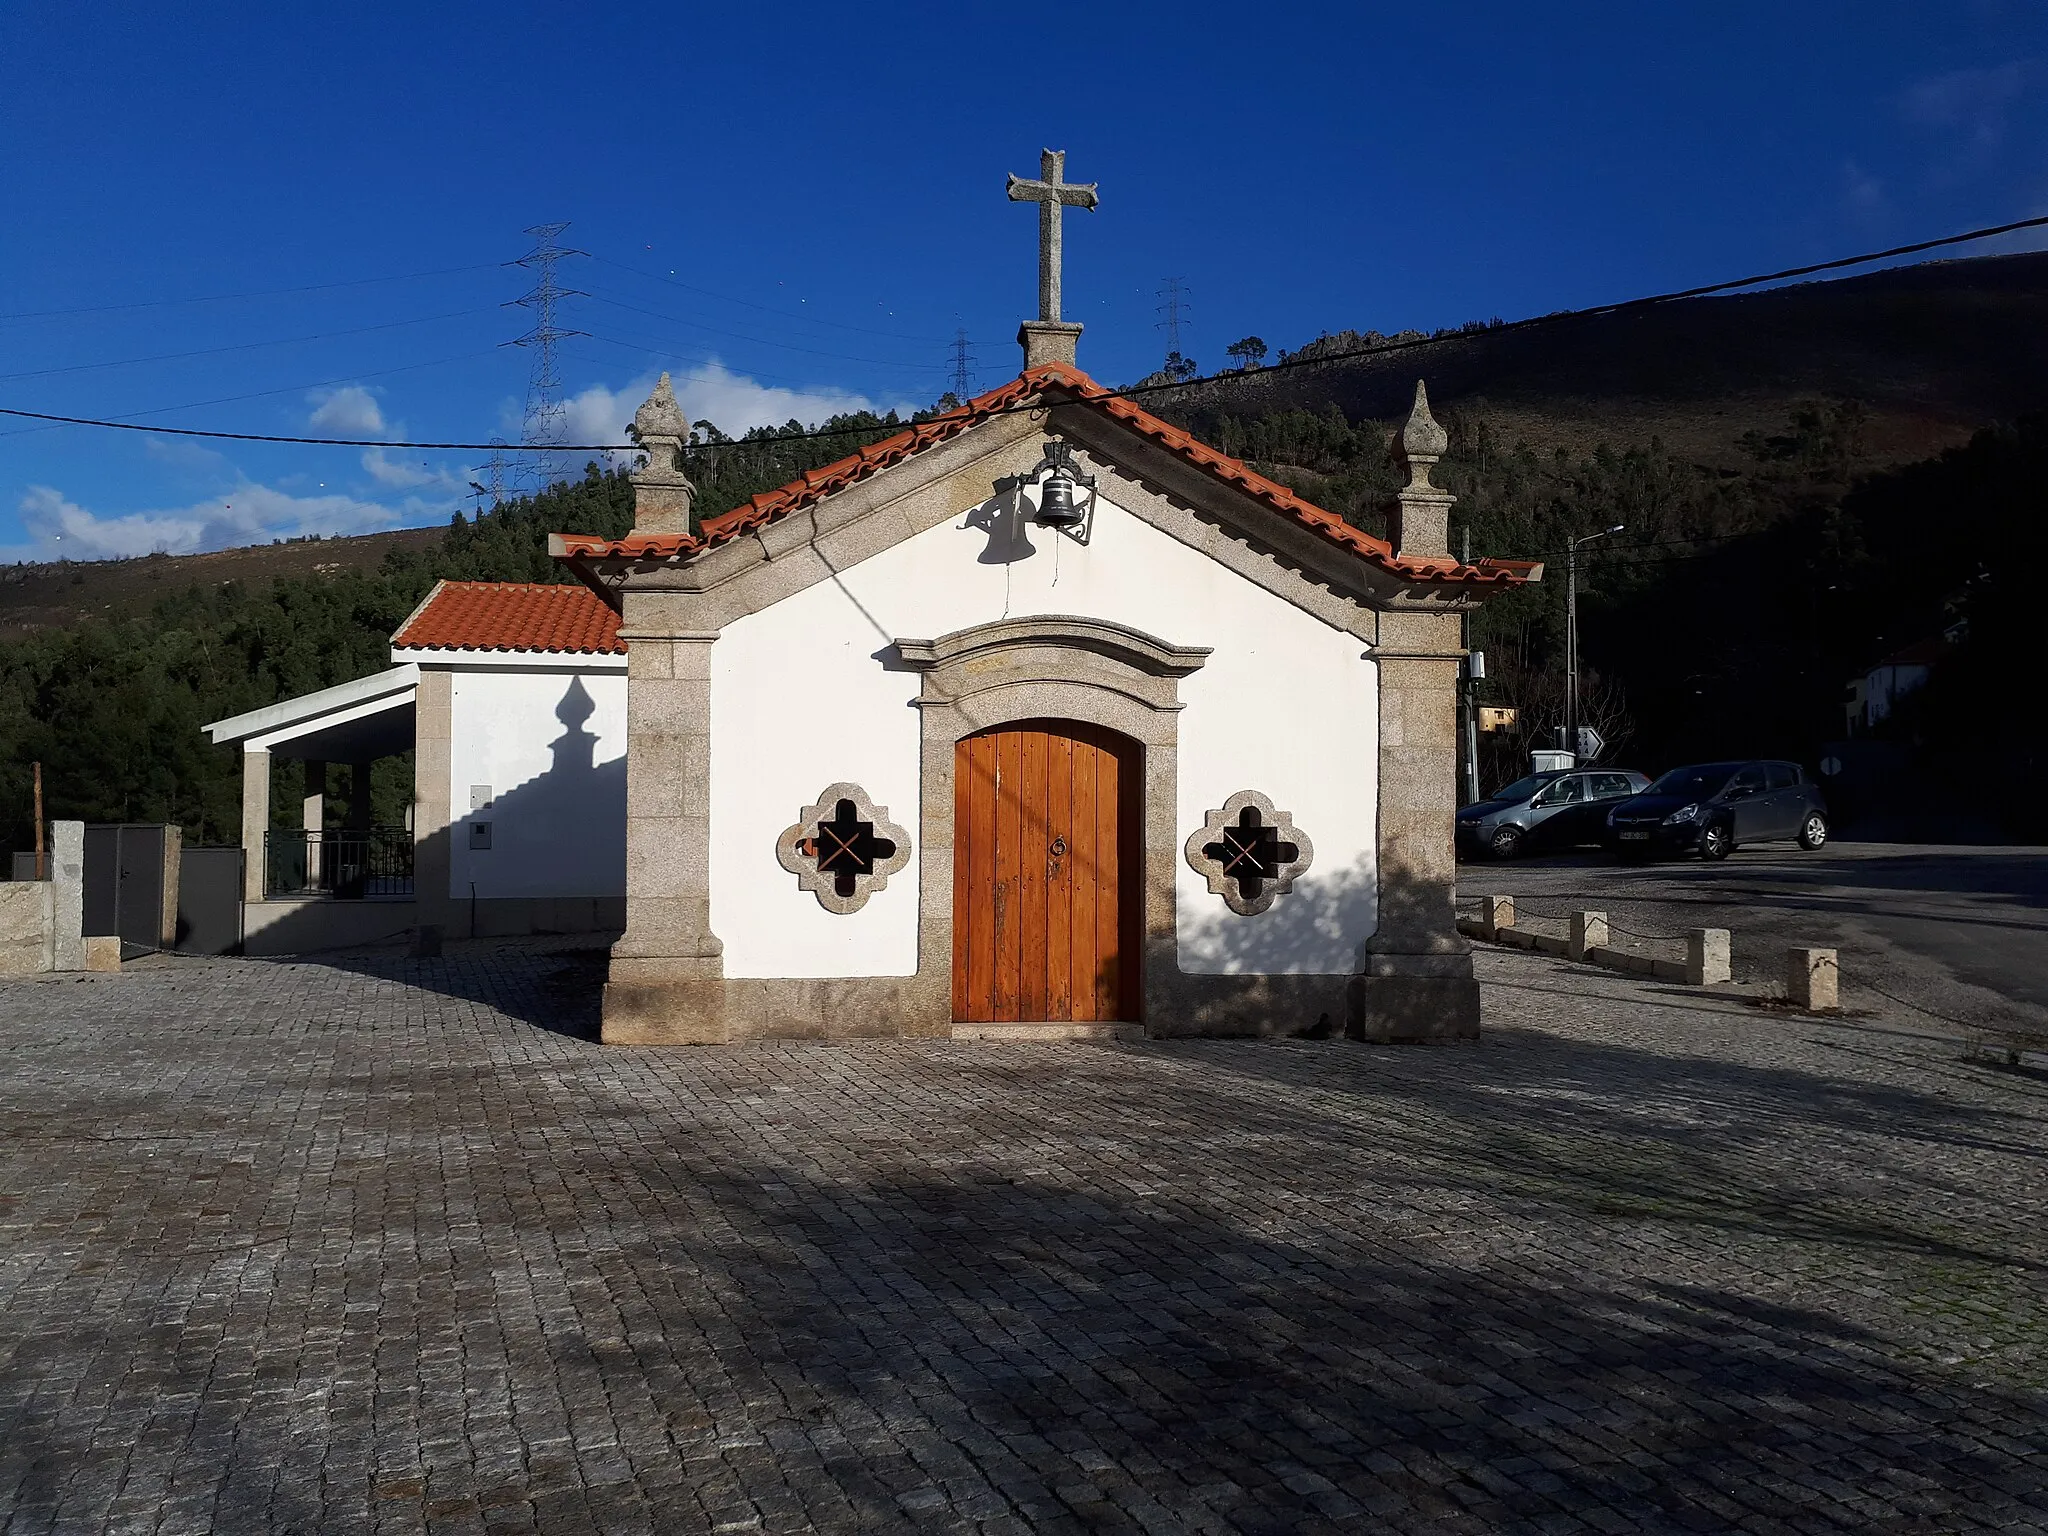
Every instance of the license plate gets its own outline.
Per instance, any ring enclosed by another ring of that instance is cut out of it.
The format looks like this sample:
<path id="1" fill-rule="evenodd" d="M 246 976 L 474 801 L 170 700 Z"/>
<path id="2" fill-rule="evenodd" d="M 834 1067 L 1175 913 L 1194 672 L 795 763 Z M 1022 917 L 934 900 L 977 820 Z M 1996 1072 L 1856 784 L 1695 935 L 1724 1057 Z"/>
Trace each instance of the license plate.
<path id="1" fill-rule="evenodd" d="M 1646 831 L 1622 831 L 1619 835 L 1622 841 L 1647 841 L 1651 835 Z"/>

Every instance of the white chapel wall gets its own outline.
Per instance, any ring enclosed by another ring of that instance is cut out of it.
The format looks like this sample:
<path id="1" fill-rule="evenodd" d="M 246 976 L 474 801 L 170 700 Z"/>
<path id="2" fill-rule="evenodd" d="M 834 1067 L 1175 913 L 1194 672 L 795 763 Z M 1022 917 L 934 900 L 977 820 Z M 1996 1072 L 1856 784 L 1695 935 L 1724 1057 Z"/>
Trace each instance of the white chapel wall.
<path id="1" fill-rule="evenodd" d="M 450 897 L 493 898 L 623 896 L 625 887 L 625 796 L 626 691 L 624 670 L 537 666 L 529 669 L 498 666 L 455 670 L 452 681 Z M 474 828 L 488 823 L 488 848 Z M 490 805 L 471 808 L 488 794 Z"/>
<path id="2" fill-rule="evenodd" d="M 1315 864 L 1267 914 L 1237 918 L 1176 853 L 1179 963 L 1185 972 L 1340 973 L 1352 971 L 1375 926 L 1378 734 L 1376 672 L 1357 637 L 1335 630 L 1107 501 L 1099 502 L 1088 547 L 1027 524 L 1020 558 L 1008 561 L 1010 527 L 966 513 L 726 628 L 712 649 L 711 917 L 729 977 L 810 977 L 915 974 L 919 896 L 917 858 L 856 914 L 831 915 L 775 861 L 775 840 L 831 781 L 857 782 L 918 840 L 920 741 L 917 674 L 885 670 L 876 655 L 898 638 L 929 638 L 1005 617 L 1063 613 L 1114 620 L 1178 645 L 1213 647 L 1208 664 L 1182 682 L 1177 822 L 1182 839 L 1237 790 L 1263 791 L 1314 840 Z"/>

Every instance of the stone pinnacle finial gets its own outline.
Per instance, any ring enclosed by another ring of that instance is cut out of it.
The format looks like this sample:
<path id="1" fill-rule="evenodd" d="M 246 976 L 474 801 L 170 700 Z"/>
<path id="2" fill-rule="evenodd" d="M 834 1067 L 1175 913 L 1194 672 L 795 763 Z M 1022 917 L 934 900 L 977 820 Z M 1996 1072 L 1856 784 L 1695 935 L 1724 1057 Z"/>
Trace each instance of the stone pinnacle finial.
<path id="1" fill-rule="evenodd" d="M 1397 492 L 1390 522 L 1393 541 L 1399 555 L 1429 558 L 1448 556 L 1448 513 L 1457 498 L 1431 483 L 1430 472 L 1448 448 L 1448 434 L 1430 412 L 1425 383 L 1418 379 L 1411 413 L 1393 444 L 1393 455 L 1408 474 L 1408 484 Z"/>
<path id="2" fill-rule="evenodd" d="M 688 424 L 674 395 L 669 374 L 663 371 L 653 392 L 639 407 L 634 418 L 634 426 L 643 443 L 650 437 L 669 437 L 680 441 L 688 436 Z"/>
<path id="3" fill-rule="evenodd" d="M 629 475 L 635 491 L 635 531 L 641 533 L 689 533 L 695 488 L 683 471 L 682 449 L 689 436 L 689 424 L 674 394 L 668 372 L 663 372 L 651 396 L 637 409 L 633 422 L 634 436 L 647 455 L 647 463 Z"/>
<path id="4" fill-rule="evenodd" d="M 1431 414 L 1426 389 L 1426 382 L 1418 379 L 1411 411 L 1400 437 L 1402 457 L 1411 463 L 1422 461 L 1420 484 L 1428 484 L 1427 465 L 1436 462 L 1448 448 L 1448 435 Z"/>

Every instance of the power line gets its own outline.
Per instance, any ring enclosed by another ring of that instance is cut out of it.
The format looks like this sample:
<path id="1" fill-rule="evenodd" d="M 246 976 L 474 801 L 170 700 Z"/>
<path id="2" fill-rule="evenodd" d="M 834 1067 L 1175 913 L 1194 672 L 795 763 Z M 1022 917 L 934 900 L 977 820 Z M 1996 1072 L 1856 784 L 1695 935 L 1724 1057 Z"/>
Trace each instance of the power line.
<path id="1" fill-rule="evenodd" d="M 1486 328 L 1488 335 L 1628 311 L 1886 259 L 2048 225 L 2046 215 L 1893 248 L 1785 270 L 1577 310 L 1559 311 Z M 427 450 L 489 451 L 491 443 L 466 442 L 393 444 L 383 440 L 358 440 L 258 434 L 161 427 L 0 407 L 0 415 L 64 424 L 231 440 L 322 446 L 402 446 Z M 1230 373 L 1232 379 L 1343 360 L 1400 352 L 1467 338 L 1470 333 L 1454 333 L 1444 336 L 1395 341 Z M 1098 399 L 1130 398 L 1217 381 L 1214 377 L 1107 389 Z M 780 441 L 847 436 L 878 429 L 859 427 L 811 429 L 775 434 Z M 563 452 L 639 452 L 638 444 L 556 444 Z M 1030 403 L 1003 407 L 984 413 L 991 416 L 1043 409 Z M 927 418 L 927 426 L 954 413 Z"/>
<path id="2" fill-rule="evenodd" d="M 382 323 L 297 337 L 227 345 L 133 358 L 0 374 L 0 380 L 17 380 L 183 359 L 279 346 L 294 345 L 431 323 L 489 313 L 489 309 L 477 308 L 399 321 Z"/>
<path id="3" fill-rule="evenodd" d="M 838 322 L 805 313 L 789 311 L 713 291 L 671 277 L 666 277 L 601 256 L 592 255 L 591 259 L 664 285 L 780 317 L 857 333 L 929 344 L 935 338 L 892 332 Z"/>
<path id="4" fill-rule="evenodd" d="M 1166 367 L 1170 373 L 1184 367 L 1182 339 L 1183 312 L 1187 307 L 1187 297 L 1184 278 L 1170 277 L 1163 280 L 1158 295 L 1162 301 L 1154 311 L 1164 317 L 1154 327 L 1166 332 L 1168 344 Z"/>
<path id="5" fill-rule="evenodd" d="M 870 365 L 897 368 L 926 368 L 929 363 L 908 363 L 896 360 L 883 360 L 837 353 L 729 331 L 697 322 L 657 312 L 598 294 L 586 295 L 596 302 L 643 316 L 708 332 L 713 335 L 805 354 Z"/>
<path id="6" fill-rule="evenodd" d="M 108 424 L 124 426 L 142 417 L 243 401 L 355 383 L 365 379 L 381 378 L 393 374 L 426 369 L 498 354 L 500 348 L 495 347 L 369 372 L 357 372 L 339 377 L 200 401 L 134 411 L 116 417 Z M 29 434 L 54 429 L 47 425 L 0 433 L 0 438 Z M 146 428 L 146 430 L 171 430 L 166 428 Z"/>
<path id="7" fill-rule="evenodd" d="M 951 391 L 957 401 L 964 402 L 972 396 L 974 358 L 971 352 L 967 330 L 962 327 L 957 329 L 951 348 L 952 357 L 950 377 Z"/>
<path id="8" fill-rule="evenodd" d="M 506 446 L 501 438 L 488 442 L 409 442 L 386 439 L 348 439 L 272 434 L 240 433 L 184 428 L 0 408 L 0 415 L 66 425 L 76 425 L 166 435 L 225 440 L 317 446 L 398 448 L 429 450 L 488 451 Z M 557 452 L 640 452 L 637 444 L 556 444 L 550 446 Z"/>
<path id="9" fill-rule="evenodd" d="M 238 301 L 248 299 L 327 291 L 499 269 L 508 263 L 483 263 L 442 269 L 274 289 L 50 310 L 0 313 L 0 321 L 35 318 L 62 317 L 194 304 Z"/>
<path id="10" fill-rule="evenodd" d="M 529 227 L 525 232 L 536 240 L 535 248 L 515 264 L 538 272 L 534 288 L 510 304 L 531 310 L 535 316 L 534 328 L 511 344 L 532 349 L 534 358 L 522 428 L 522 451 L 518 463 L 518 482 L 531 493 L 545 490 L 561 473 L 560 440 L 566 433 L 566 408 L 562 401 L 556 348 L 561 340 L 584 334 L 555 324 L 556 305 L 564 299 L 583 295 L 577 290 L 561 288 L 555 278 L 555 265 L 563 258 L 588 254 L 559 246 L 558 237 L 568 226 L 567 220 Z"/>

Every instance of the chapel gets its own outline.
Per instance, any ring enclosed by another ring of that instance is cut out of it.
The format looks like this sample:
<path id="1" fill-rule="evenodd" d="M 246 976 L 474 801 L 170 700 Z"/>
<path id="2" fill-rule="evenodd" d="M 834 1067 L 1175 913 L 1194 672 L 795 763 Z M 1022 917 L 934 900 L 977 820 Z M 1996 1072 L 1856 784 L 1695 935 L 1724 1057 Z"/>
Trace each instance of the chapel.
<path id="1" fill-rule="evenodd" d="M 602 1038 L 615 1043 L 714 1043 L 768 1038 L 1340 1035 L 1379 1040 L 1460 1038 L 1478 1032 L 1479 994 L 1453 915 L 1456 709 L 1463 615 L 1492 594 L 1541 577 L 1535 561 L 1454 559 L 1447 536 L 1452 496 L 1430 482 L 1447 442 L 1422 388 L 1392 450 L 1404 474 L 1384 540 L 1365 533 L 1094 381 L 1076 365 L 1081 325 L 1060 318 L 1061 212 L 1097 201 L 1048 150 L 1038 180 L 1010 179 L 1010 197 L 1040 204 L 1040 313 L 1021 327 L 1022 371 L 1000 387 L 716 516 L 699 516 L 687 467 L 690 429 L 666 376 L 636 414 L 635 526 L 624 538 L 555 534 L 550 552 L 578 585 L 441 584 L 399 631 L 376 698 L 298 700 L 209 728 L 249 754 L 342 752 L 333 718 L 384 719 L 405 702 L 417 773 L 411 923 L 448 934 L 612 930 Z M 253 769 L 245 777 L 245 842 L 270 824 Z"/>

